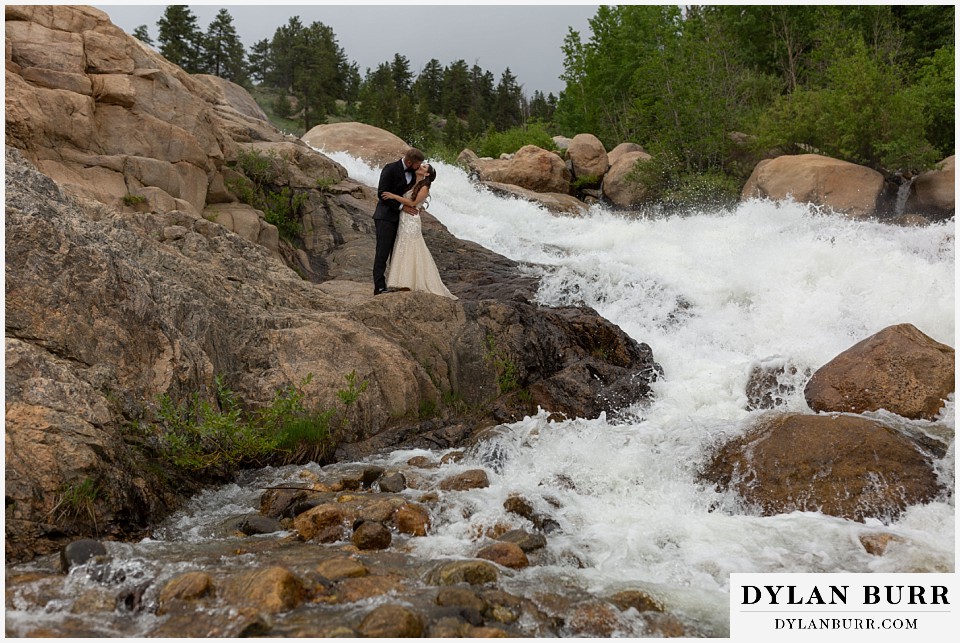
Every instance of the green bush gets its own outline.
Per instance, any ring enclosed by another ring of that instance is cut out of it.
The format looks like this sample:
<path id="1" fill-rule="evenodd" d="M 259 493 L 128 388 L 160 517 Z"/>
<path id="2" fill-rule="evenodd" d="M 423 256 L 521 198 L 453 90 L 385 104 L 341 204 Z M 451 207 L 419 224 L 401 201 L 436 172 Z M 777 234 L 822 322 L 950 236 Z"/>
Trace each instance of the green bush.
<path id="1" fill-rule="evenodd" d="M 150 434 L 161 458 L 179 468 L 215 477 L 225 477 L 240 466 L 258 466 L 272 462 L 283 463 L 314 461 L 322 462 L 329 458 L 346 423 L 346 416 L 337 409 L 311 409 L 306 406 L 303 389 L 312 379 L 311 373 L 297 386 L 290 385 L 277 390 L 271 402 L 266 407 L 250 412 L 244 411 L 235 393 L 223 385 L 219 377 L 215 378 L 215 391 L 210 400 L 198 392 L 177 403 L 166 394 L 158 399 L 152 418 L 138 425 Z M 348 387 L 336 393 L 347 407 L 355 403 L 367 386 L 354 372 L 347 376 Z"/>
<path id="2" fill-rule="evenodd" d="M 821 86 L 796 91 L 779 99 L 761 116 L 759 126 L 760 144 L 767 148 L 782 146 L 798 151 L 813 149 L 822 154 L 881 170 L 916 169 L 930 168 L 937 159 L 937 152 L 925 137 L 927 116 L 919 91 L 903 84 L 898 69 L 882 62 L 870 54 L 862 39 L 857 38 L 842 50 L 833 52 Z"/>
<path id="3" fill-rule="evenodd" d="M 645 187 L 642 205 L 659 205 L 667 212 L 694 211 L 712 211 L 734 207 L 739 200 L 740 194 L 740 183 L 734 178 L 715 170 L 700 172 L 685 170 L 679 159 L 674 155 L 667 152 L 658 152 L 648 161 L 637 164 L 627 177 L 627 180 L 637 182 Z"/>
<path id="4" fill-rule="evenodd" d="M 481 157 L 499 158 L 502 153 L 514 153 L 525 145 L 533 145 L 551 151 L 556 150 L 556 145 L 543 123 L 535 121 L 524 126 L 517 127 L 501 132 L 490 130 L 480 138 L 470 142 L 470 147 Z"/>
<path id="5" fill-rule="evenodd" d="M 265 220 L 278 228 L 280 236 L 292 242 L 301 232 L 300 218 L 308 197 L 307 192 L 299 192 L 287 186 L 277 188 L 276 184 L 284 174 L 287 161 L 271 150 L 265 154 L 255 150 L 241 150 L 231 166 L 246 179 L 228 180 L 227 186 L 241 202 L 263 211 Z"/>

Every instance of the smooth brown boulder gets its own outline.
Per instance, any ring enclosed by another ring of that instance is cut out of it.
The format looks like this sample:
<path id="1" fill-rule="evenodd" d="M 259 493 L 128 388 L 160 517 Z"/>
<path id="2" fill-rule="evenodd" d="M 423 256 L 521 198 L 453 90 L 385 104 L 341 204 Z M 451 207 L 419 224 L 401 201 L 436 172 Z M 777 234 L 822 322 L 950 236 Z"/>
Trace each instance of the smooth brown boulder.
<path id="1" fill-rule="evenodd" d="M 910 324 L 900 324 L 885 328 L 841 353 L 814 373 L 804 390 L 806 401 L 812 410 L 859 413 L 884 409 L 910 419 L 935 419 L 947 398 L 955 389 L 955 352 L 953 348 L 935 341 Z"/>
<path id="2" fill-rule="evenodd" d="M 312 147 L 327 152 L 344 152 L 362 160 L 374 168 L 379 168 L 402 157 L 410 146 L 400 138 L 390 132 L 374 126 L 355 122 L 316 125 L 300 139 Z"/>
<path id="3" fill-rule="evenodd" d="M 937 218 L 947 218 L 953 216 L 955 212 L 955 156 L 952 155 L 942 161 L 936 169 L 920 174 L 913 183 L 905 206 L 906 212 L 927 215 Z"/>
<path id="4" fill-rule="evenodd" d="M 626 208 L 634 207 L 642 201 L 647 189 L 640 183 L 631 179 L 631 174 L 638 163 L 649 161 L 652 157 L 644 151 L 629 151 L 620 154 L 605 174 L 602 186 L 602 192 L 604 197 L 617 207 Z"/>
<path id="5" fill-rule="evenodd" d="M 482 160 L 475 161 L 475 166 L 482 180 L 515 185 L 536 192 L 568 194 L 570 190 L 570 182 L 572 177 L 563 160 L 556 154 L 533 145 L 526 145 L 518 150 L 510 159 Z"/>
<path id="6" fill-rule="evenodd" d="M 766 198 L 779 201 L 791 198 L 798 202 L 822 206 L 854 218 L 867 218 L 876 214 L 878 200 L 883 189 L 884 180 L 882 174 L 869 168 L 844 161 L 815 154 L 781 156 L 759 162 L 742 190 L 741 199 Z"/>
<path id="7" fill-rule="evenodd" d="M 567 149 L 567 157 L 571 162 L 573 177 L 577 179 L 587 179 L 592 177 L 594 183 L 598 185 L 610 166 L 607 153 L 601 141 L 594 134 L 582 133 L 574 137 Z"/>
<path id="8" fill-rule="evenodd" d="M 732 488 L 747 502 L 760 508 L 764 516 L 805 510 L 863 522 L 866 518 L 895 519 L 907 506 L 928 502 L 936 497 L 941 488 L 932 463 L 933 458 L 897 429 L 868 418 L 842 414 L 816 415 L 787 414 L 766 417 L 744 435 L 723 445 L 713 457 L 703 472 L 703 477 L 723 489 Z"/>
<path id="9" fill-rule="evenodd" d="M 624 154 L 632 152 L 640 152 L 645 153 L 645 151 L 641 145 L 634 143 L 626 142 L 624 143 L 620 143 L 609 152 L 607 154 L 609 166 L 613 166 Z"/>

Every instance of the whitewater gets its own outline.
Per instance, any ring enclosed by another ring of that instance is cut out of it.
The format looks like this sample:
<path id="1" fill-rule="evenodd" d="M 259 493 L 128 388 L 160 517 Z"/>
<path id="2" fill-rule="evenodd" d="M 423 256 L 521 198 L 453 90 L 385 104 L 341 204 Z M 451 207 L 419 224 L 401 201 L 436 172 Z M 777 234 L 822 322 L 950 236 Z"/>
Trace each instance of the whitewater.
<path id="1" fill-rule="evenodd" d="M 954 568 L 954 497 L 952 492 L 927 505 L 910 507 L 894 524 L 858 523 L 808 511 L 762 518 L 699 480 L 696 474 L 715 445 L 745 432 L 758 412 L 747 411 L 746 384 L 755 365 L 788 364 L 797 369 L 781 410 L 811 413 L 801 393 L 808 374 L 857 342 L 892 324 L 911 323 L 935 340 L 954 347 L 955 291 L 954 220 L 923 227 L 900 227 L 872 221 L 856 221 L 793 202 L 747 201 L 733 211 L 644 218 L 595 206 L 584 217 L 557 216 L 530 202 L 497 196 L 471 181 L 462 169 L 440 162 L 428 209 L 453 234 L 508 257 L 542 279 L 536 302 L 546 306 L 587 305 L 650 348 L 664 371 L 650 405 L 634 409 L 630 420 L 547 420 L 548 410 L 503 428 L 495 442 L 473 452 L 474 464 L 497 462 L 490 488 L 470 492 L 467 509 L 451 507 L 433 535 L 417 542 L 425 555 L 455 555 L 477 526 L 496 522 L 508 494 L 520 493 L 557 517 L 563 535 L 549 539 L 555 565 L 528 570 L 524 582 L 572 583 L 597 594 L 640 585 L 717 635 L 725 635 L 730 572 L 952 572 Z M 901 420 L 883 412 L 876 414 L 938 435 L 949 434 L 951 445 L 938 470 L 948 490 L 954 488 L 954 402 L 951 397 L 936 422 Z M 347 154 L 327 152 L 358 181 L 375 187 L 379 172 Z M 867 554 L 858 537 L 877 530 L 904 538 L 881 556 Z M 404 462 L 417 452 L 403 451 L 385 459 L 387 464 Z"/>

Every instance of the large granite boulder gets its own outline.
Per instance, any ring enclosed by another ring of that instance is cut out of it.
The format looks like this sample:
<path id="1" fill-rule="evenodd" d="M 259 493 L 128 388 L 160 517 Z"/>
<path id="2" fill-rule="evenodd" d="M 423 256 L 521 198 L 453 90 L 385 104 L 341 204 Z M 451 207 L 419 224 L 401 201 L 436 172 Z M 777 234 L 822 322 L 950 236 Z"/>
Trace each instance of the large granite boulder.
<path id="1" fill-rule="evenodd" d="M 601 141 L 594 134 L 578 134 L 572 140 L 567 149 L 567 157 L 571 164 L 574 178 L 584 180 L 592 179 L 595 184 L 599 185 L 604 175 L 610 167 L 606 151 Z"/>
<path id="2" fill-rule="evenodd" d="M 862 413 L 884 409 L 910 419 L 934 419 L 939 413 L 946 399 L 955 389 L 955 352 L 953 348 L 935 341 L 910 324 L 900 324 L 888 327 L 847 349 L 815 372 L 803 391 L 807 402 L 814 411 Z"/>
<path id="3" fill-rule="evenodd" d="M 883 175 L 867 167 L 815 154 L 786 155 L 760 161 L 756 166 L 741 193 L 742 199 L 763 198 L 782 200 L 790 198 L 798 202 L 818 205 L 854 218 L 866 218 L 876 215 L 878 200 L 882 192 L 884 183 Z"/>
<path id="4" fill-rule="evenodd" d="M 955 156 L 951 155 L 940 164 L 937 169 L 920 174 L 912 184 L 905 208 L 908 213 L 914 213 L 936 218 L 949 218 L 955 215 Z"/>
<path id="5" fill-rule="evenodd" d="M 630 179 L 630 175 L 638 163 L 649 161 L 652 157 L 644 151 L 627 151 L 616 155 L 616 161 L 612 163 L 604 178 L 602 185 L 602 194 L 614 205 L 621 208 L 629 208 L 634 207 L 642 201 L 647 189 L 639 182 Z"/>
<path id="6" fill-rule="evenodd" d="M 563 160 L 556 154 L 533 145 L 528 145 L 521 148 L 509 159 L 484 160 L 480 159 L 474 161 L 474 166 L 483 181 L 510 184 L 536 192 L 569 194 L 570 188 L 571 174 Z"/>
<path id="7" fill-rule="evenodd" d="M 361 159 L 371 166 L 377 168 L 401 158 L 410 146 L 400 138 L 386 130 L 362 123 L 350 122 L 346 123 L 323 124 L 315 126 L 303 136 L 302 140 L 312 147 L 327 152 L 344 152 Z"/>
<path id="8" fill-rule="evenodd" d="M 868 418 L 840 414 L 818 415 L 787 414 L 766 416 L 744 435 L 725 444 L 715 453 L 703 472 L 704 478 L 724 489 L 733 489 L 750 505 L 758 507 L 764 516 L 805 510 L 860 521 L 870 518 L 893 520 L 908 506 L 933 500 L 941 491 L 937 474 L 932 464 L 935 455 L 926 451 L 896 428 Z"/>
<path id="9" fill-rule="evenodd" d="M 611 167 L 625 154 L 629 152 L 645 152 L 642 146 L 635 143 L 625 142 L 619 144 L 607 153 L 608 162 Z"/>

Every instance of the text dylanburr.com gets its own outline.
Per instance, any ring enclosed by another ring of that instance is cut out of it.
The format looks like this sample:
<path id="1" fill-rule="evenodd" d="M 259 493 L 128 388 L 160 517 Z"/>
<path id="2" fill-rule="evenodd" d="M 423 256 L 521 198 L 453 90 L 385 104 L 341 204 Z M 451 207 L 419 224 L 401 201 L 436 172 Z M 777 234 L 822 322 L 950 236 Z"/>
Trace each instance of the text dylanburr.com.
<path id="1" fill-rule="evenodd" d="M 777 640 L 786 639 L 864 641 L 888 640 L 921 641 L 953 640 L 960 626 L 956 604 L 960 599 L 955 575 L 931 573 L 831 574 L 755 574 L 735 573 L 730 576 L 730 638 L 734 640 Z"/>

